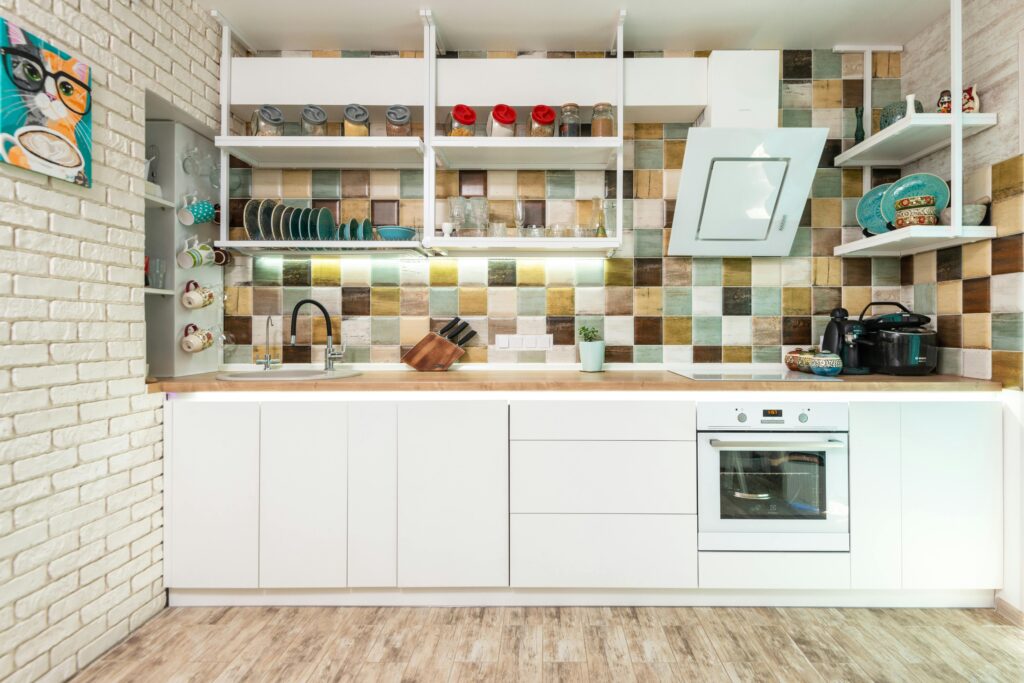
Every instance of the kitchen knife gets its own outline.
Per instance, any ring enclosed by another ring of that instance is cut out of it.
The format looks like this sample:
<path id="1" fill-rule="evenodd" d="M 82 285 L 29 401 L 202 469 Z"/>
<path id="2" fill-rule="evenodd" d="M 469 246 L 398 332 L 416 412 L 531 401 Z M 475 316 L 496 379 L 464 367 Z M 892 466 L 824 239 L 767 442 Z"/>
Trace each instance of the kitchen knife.
<path id="1" fill-rule="evenodd" d="M 456 316 L 447 324 L 442 328 L 438 334 L 443 337 L 446 336 L 447 331 L 448 332 L 460 322 L 460 318 Z"/>
<path id="2" fill-rule="evenodd" d="M 462 347 L 477 334 L 475 330 L 470 330 L 466 335 L 459 340 L 460 341 L 455 342 L 458 346 Z"/>
<path id="3" fill-rule="evenodd" d="M 468 322 L 462 322 L 453 330 L 447 334 L 442 336 L 451 341 L 458 337 L 468 326 Z"/>

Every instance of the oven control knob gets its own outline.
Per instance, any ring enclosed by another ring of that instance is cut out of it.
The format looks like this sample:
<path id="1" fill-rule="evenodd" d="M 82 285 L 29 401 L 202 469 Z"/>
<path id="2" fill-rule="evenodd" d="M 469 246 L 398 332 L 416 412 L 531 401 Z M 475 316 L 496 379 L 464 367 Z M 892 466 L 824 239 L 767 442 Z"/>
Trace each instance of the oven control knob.
<path id="1" fill-rule="evenodd" d="M 807 422 L 809 418 L 807 414 L 805 413 L 801 413 L 798 418 L 799 422 L 803 423 Z"/>
<path id="2" fill-rule="evenodd" d="M 745 423 L 747 420 L 747 416 L 746 414 L 741 412 L 737 416 L 738 421 L 741 423 Z"/>

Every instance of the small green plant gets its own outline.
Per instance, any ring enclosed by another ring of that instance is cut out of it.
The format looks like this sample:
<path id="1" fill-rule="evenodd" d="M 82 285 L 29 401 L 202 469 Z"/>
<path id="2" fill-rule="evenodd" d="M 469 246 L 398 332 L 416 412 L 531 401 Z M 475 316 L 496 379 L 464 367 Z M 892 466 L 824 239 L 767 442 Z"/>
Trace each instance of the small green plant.
<path id="1" fill-rule="evenodd" d="M 581 326 L 578 331 L 580 339 L 584 342 L 594 342 L 599 341 L 599 333 L 596 328 L 588 326 Z"/>

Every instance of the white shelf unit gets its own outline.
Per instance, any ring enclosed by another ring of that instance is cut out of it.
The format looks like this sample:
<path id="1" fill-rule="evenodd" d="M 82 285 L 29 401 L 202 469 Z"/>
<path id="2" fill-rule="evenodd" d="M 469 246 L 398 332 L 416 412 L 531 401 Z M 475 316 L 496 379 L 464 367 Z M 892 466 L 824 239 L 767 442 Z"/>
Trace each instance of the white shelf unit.
<path id="1" fill-rule="evenodd" d="M 616 157 L 621 145 L 618 137 L 594 138 L 585 137 L 569 138 L 514 137 L 507 138 L 487 137 L 435 137 L 432 144 L 439 166 L 444 169 L 529 170 L 557 169 L 572 170 L 603 170 L 615 168 Z"/>
<path id="2" fill-rule="evenodd" d="M 218 148 L 256 168 L 363 169 L 420 169 L 423 165 L 423 143 L 419 137 L 383 137 L 303 136 L 217 136 L 214 142 Z"/>
<path id="3" fill-rule="evenodd" d="M 841 167 L 875 166 L 882 167 L 902 167 L 950 145 L 950 132 L 953 118 L 950 114 L 928 113 L 913 113 L 873 135 L 836 157 L 834 166 Z M 963 114 L 963 134 L 965 138 L 996 125 L 998 116 L 994 113 Z"/>
<path id="4" fill-rule="evenodd" d="M 514 256 L 549 255 L 553 252 L 571 253 L 576 256 L 608 257 L 621 245 L 621 240 L 614 238 L 485 238 L 436 237 L 424 242 L 426 247 L 444 254 L 453 254 L 461 252 L 478 252 L 485 251 L 490 255 L 510 255 Z"/>
<path id="5" fill-rule="evenodd" d="M 176 208 L 174 202 L 154 195 L 146 194 L 144 196 L 146 208 L 172 209 Z"/>
<path id="6" fill-rule="evenodd" d="M 148 287 L 144 289 L 144 295 L 167 296 L 173 296 L 175 293 L 175 291 L 171 289 L 161 289 Z"/>
<path id="7" fill-rule="evenodd" d="M 961 230 L 951 226 L 912 226 L 891 231 L 834 247 L 834 255 L 846 257 L 899 257 L 995 238 L 998 229 L 991 226 L 964 226 Z"/>
<path id="8" fill-rule="evenodd" d="M 365 256 L 373 254 L 396 255 L 426 255 L 427 251 L 419 241 L 380 240 L 371 241 L 264 241 L 223 240 L 215 243 L 219 247 L 233 250 L 244 255 L 255 256 L 286 255 L 359 255 Z"/>

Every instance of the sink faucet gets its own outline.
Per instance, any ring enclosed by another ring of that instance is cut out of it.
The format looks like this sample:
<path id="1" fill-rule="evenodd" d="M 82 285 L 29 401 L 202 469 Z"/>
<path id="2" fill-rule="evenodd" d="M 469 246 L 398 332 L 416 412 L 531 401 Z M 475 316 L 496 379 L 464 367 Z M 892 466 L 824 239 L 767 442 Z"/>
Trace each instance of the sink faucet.
<path id="1" fill-rule="evenodd" d="M 344 340 L 344 336 L 342 333 L 342 348 L 340 352 L 333 351 L 333 335 L 331 318 L 323 305 L 317 301 L 312 299 L 304 299 L 297 302 L 292 311 L 290 337 L 290 344 L 295 346 L 296 338 L 297 315 L 300 308 L 305 304 L 311 304 L 320 310 L 326 322 L 326 344 L 324 370 L 328 372 L 333 371 L 334 367 L 334 362 L 343 358 L 345 353 L 346 347 Z"/>
<path id="2" fill-rule="evenodd" d="M 282 361 L 278 359 L 273 359 L 270 352 L 271 342 L 270 329 L 273 325 L 272 317 L 268 315 L 265 327 L 265 345 L 266 352 L 262 358 L 256 361 L 256 364 L 263 366 L 264 371 L 268 371 L 275 367 L 280 366 Z"/>

